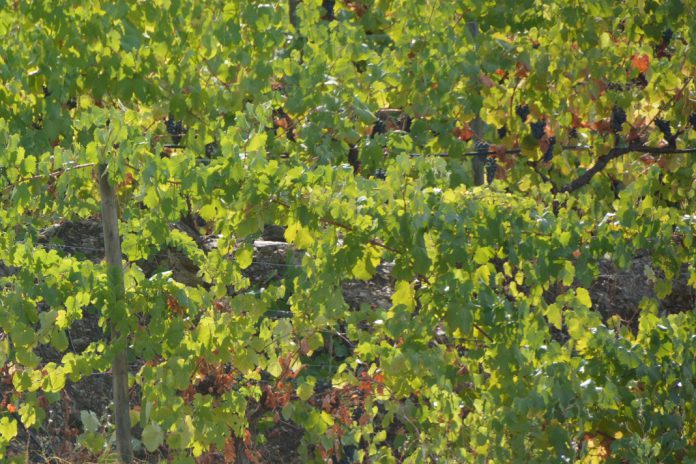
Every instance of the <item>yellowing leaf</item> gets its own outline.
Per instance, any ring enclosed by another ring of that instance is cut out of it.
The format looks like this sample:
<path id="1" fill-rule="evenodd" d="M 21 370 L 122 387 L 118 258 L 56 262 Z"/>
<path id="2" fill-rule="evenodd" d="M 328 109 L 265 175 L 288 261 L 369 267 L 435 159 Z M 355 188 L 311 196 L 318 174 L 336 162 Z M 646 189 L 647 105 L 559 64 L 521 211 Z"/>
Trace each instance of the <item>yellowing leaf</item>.
<path id="1" fill-rule="evenodd" d="M 588 291 L 584 288 L 581 287 L 576 289 L 576 296 L 581 304 L 588 308 L 592 308 L 592 302 Z"/>
<path id="2" fill-rule="evenodd" d="M 413 310 L 415 307 L 415 292 L 409 282 L 405 281 L 398 281 L 395 286 L 395 291 L 392 297 L 392 301 L 395 306 L 402 304 L 406 306 L 409 310 Z"/>
<path id="3" fill-rule="evenodd" d="M 313 395 L 314 391 L 314 382 L 306 381 L 299 384 L 296 390 L 298 396 L 302 401 L 306 401 Z"/>
<path id="4" fill-rule="evenodd" d="M 310 247 L 314 243 L 314 239 L 311 234 L 310 230 L 304 227 L 298 222 L 293 222 L 288 225 L 284 234 L 287 241 L 296 245 L 298 249 L 305 249 Z"/>
<path id="5" fill-rule="evenodd" d="M 246 269 L 252 264 L 253 260 L 253 247 L 249 246 L 243 246 L 238 249 L 235 254 L 237 262 L 240 265 L 241 269 Z"/>
<path id="6" fill-rule="evenodd" d="M 3 441 L 8 442 L 12 439 L 17 435 L 17 421 L 6 416 L 7 417 L 0 418 L 0 437 L 2 437 Z"/>
<path id="7" fill-rule="evenodd" d="M 253 152 L 254 151 L 259 150 L 265 147 L 267 138 L 267 134 L 263 132 L 255 135 L 249 140 L 246 147 L 247 151 Z"/>
<path id="8" fill-rule="evenodd" d="M 479 247 L 476 251 L 474 257 L 474 262 L 480 265 L 486 264 L 495 254 L 493 249 L 489 247 Z"/>
<path id="9" fill-rule="evenodd" d="M 552 304 L 547 307 L 546 311 L 546 315 L 548 322 L 560 331 L 562 327 L 562 308 L 556 304 Z"/>

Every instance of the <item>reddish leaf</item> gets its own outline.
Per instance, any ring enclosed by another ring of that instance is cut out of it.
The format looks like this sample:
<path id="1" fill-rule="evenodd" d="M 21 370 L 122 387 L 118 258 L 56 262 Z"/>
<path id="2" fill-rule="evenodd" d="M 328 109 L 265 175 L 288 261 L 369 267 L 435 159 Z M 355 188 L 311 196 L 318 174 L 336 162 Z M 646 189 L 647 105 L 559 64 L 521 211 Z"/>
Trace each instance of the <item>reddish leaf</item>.
<path id="1" fill-rule="evenodd" d="M 457 127 L 454 130 L 454 134 L 458 139 L 464 141 L 468 141 L 472 139 L 470 138 L 473 138 L 475 134 L 466 123 L 463 128 Z"/>
<path id="2" fill-rule="evenodd" d="M 649 67 L 649 59 L 648 55 L 642 54 L 644 55 L 633 55 L 631 58 L 631 66 L 640 72 L 646 72 Z"/>

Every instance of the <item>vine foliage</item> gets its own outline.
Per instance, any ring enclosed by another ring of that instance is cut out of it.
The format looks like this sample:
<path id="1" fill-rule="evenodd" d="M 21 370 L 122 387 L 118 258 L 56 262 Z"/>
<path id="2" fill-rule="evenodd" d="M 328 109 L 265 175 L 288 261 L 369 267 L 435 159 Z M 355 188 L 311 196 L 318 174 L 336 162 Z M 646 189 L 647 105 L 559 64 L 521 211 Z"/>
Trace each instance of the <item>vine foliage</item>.
<path id="1" fill-rule="evenodd" d="M 115 354 L 128 350 L 135 452 L 181 463 L 202 462 L 214 455 L 253 461 L 269 427 L 284 420 L 302 428 L 302 460 L 317 462 L 545 462 L 549 455 L 570 462 L 684 462 L 695 458 L 696 317 L 692 303 L 669 315 L 658 308 L 681 274 L 696 288 L 694 263 L 696 108 L 696 32 L 688 13 L 696 8 L 691 0 L 605 2 L 590 0 L 572 6 L 562 1 L 451 2 L 395 0 L 257 2 L 178 0 L 92 2 L 58 1 L 8 2 L 0 11 L 0 226 L 0 359 L 3 397 L 0 415 L 0 457 L 22 461 L 11 446 L 19 433 L 39 429 L 69 383 L 110 370 Z M 101 165 L 118 198 L 125 299 L 115 298 L 106 262 L 42 244 L 41 232 L 53 224 L 100 217 L 99 171 Z M 602 311 L 588 292 L 604 258 L 626 269 L 638 250 L 648 254 L 655 295 L 639 304 L 636 325 Z M 280 225 L 294 252 L 282 277 L 254 286 L 244 271 L 254 263 L 254 242 L 268 224 Z M 369 281 L 385 266 L 394 282 L 389 304 L 348 307 L 341 289 L 347 281 Z M 93 453 L 109 452 L 113 424 L 99 422 L 85 410 L 78 442 Z M 88 314 L 97 317 L 106 335 L 78 352 L 69 345 L 68 330 Z M 144 265 L 167 251 L 183 256 L 193 270 L 191 279 Z M 191 235 L 172 225 L 187 220 L 197 229 Z M 48 346 L 61 355 L 50 361 L 39 356 Z M 215 239 L 213 247 L 202 247 L 201 236 Z M 473 175 L 476 163 L 487 175 Z"/>

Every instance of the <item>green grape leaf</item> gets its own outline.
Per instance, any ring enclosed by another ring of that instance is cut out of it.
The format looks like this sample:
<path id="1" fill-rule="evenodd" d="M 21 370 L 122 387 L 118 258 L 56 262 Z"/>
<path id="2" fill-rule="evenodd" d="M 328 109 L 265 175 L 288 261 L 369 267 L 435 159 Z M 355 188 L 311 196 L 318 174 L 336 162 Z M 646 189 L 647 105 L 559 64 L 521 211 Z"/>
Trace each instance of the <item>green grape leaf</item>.
<path id="1" fill-rule="evenodd" d="M 149 422 L 144 428 L 142 432 L 142 442 L 146 448 L 149 452 L 153 452 L 157 450 L 164 442 L 164 433 L 160 427 L 157 423 Z"/>
<path id="2" fill-rule="evenodd" d="M 80 415 L 81 421 L 86 432 L 97 432 L 101 426 L 100 422 L 96 414 L 92 411 L 85 410 L 81 410 Z"/>

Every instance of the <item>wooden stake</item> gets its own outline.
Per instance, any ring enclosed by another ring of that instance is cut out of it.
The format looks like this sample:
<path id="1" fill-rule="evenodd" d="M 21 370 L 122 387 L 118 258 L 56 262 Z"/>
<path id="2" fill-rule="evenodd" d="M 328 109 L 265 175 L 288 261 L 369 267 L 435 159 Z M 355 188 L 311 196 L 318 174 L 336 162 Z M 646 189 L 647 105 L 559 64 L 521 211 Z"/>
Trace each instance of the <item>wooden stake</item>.
<path id="1" fill-rule="evenodd" d="M 120 240 L 118 228 L 118 214 L 115 190 L 108 180 L 106 164 L 100 164 L 98 169 L 100 190 L 105 252 L 108 269 L 108 278 L 110 298 L 111 341 L 119 344 L 124 343 L 115 323 L 119 319 L 114 317 L 118 312 L 123 310 L 123 305 L 125 298 L 125 291 Z M 133 454 L 131 444 L 131 432 L 128 384 L 128 358 L 127 343 L 122 347 L 116 349 L 112 365 L 114 414 L 116 429 L 116 438 L 117 450 L 122 462 L 129 464 L 133 461 Z"/>

